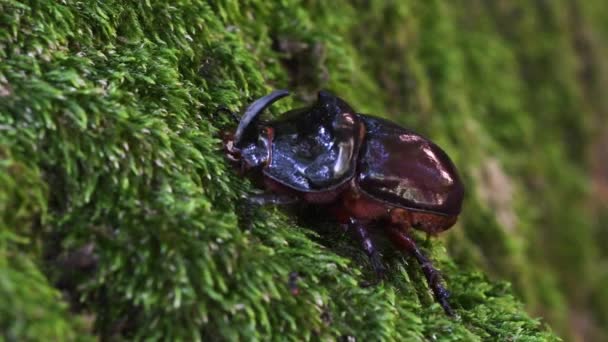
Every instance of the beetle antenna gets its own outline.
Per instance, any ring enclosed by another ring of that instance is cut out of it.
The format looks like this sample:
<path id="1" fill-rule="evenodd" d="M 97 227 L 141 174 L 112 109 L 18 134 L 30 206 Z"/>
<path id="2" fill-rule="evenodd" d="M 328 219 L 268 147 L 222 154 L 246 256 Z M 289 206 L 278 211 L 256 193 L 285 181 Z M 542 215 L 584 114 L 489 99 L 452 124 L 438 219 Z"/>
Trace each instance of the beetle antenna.
<path id="1" fill-rule="evenodd" d="M 241 141 L 245 132 L 252 122 L 254 122 L 256 119 L 263 111 L 265 109 L 278 100 L 289 95 L 289 92 L 286 90 L 275 90 L 270 94 L 258 99 L 251 104 L 246 110 L 244 114 L 241 119 L 234 136 L 234 144 L 238 145 Z"/>

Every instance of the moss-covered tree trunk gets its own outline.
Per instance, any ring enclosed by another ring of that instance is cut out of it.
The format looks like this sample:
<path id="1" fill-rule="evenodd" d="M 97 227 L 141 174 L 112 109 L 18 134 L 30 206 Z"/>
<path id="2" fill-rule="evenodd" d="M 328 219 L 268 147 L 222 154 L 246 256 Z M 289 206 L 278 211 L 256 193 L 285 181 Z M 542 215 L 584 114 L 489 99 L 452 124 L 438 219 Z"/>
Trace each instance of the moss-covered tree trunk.
<path id="1" fill-rule="evenodd" d="M 587 162 L 593 147 L 608 107 L 601 88 L 606 85 L 605 61 L 608 9 L 602 0 L 530 1 L 295 1 L 100 1 L 0 0 L 0 338 L 7 340 L 72 340 L 89 337 L 185 340 L 330 340 L 352 336 L 361 341 L 382 340 L 539 340 L 580 337 L 599 340 L 608 321 L 606 254 L 599 248 L 607 235 L 599 229 L 607 214 L 592 192 Z M 274 114 L 311 100 L 319 88 L 330 88 L 362 112 L 384 116 L 429 136 L 447 150 L 463 173 L 468 193 L 459 224 L 439 239 L 421 244 L 443 271 L 459 317 L 451 319 L 435 304 L 415 263 L 390 250 L 383 250 L 390 276 L 382 285 L 362 288 L 359 282 L 373 277 L 366 259 L 353 242 L 321 218 L 305 219 L 273 208 L 257 212 L 252 230 L 239 230 L 236 211 L 239 197 L 253 188 L 230 168 L 221 152 L 220 131 L 235 124 L 222 107 L 235 111 L 274 88 L 291 88 L 297 98 L 276 104 Z M 299 296 L 292 295 L 288 282 L 290 272 L 298 272 Z M 557 335 L 534 317 L 544 316 Z"/>

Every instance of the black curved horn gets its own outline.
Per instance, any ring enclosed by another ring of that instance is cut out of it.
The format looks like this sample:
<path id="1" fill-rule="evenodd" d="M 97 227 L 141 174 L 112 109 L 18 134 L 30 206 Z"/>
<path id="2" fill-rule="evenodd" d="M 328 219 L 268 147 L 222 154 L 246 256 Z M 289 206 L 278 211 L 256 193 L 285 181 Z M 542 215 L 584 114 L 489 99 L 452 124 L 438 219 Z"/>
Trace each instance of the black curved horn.
<path id="1" fill-rule="evenodd" d="M 259 115 L 265 109 L 273 103 L 280 99 L 289 95 L 289 92 L 286 90 L 275 90 L 270 94 L 258 99 L 251 104 L 246 110 L 240 121 L 235 134 L 234 139 L 235 145 L 239 144 L 246 130 L 252 122 L 254 122 Z"/>

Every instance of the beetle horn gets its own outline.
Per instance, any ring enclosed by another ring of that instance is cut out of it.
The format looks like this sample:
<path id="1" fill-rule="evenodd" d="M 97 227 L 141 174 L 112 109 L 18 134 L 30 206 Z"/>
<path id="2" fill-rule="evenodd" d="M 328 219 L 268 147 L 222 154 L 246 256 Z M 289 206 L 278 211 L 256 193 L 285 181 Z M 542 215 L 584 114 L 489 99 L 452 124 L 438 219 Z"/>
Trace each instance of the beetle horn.
<path id="1" fill-rule="evenodd" d="M 258 99 L 251 104 L 246 110 L 240 121 L 234 136 L 234 141 L 235 145 L 238 145 L 243 137 L 244 134 L 247 129 L 256 119 L 263 111 L 265 109 L 278 100 L 289 95 L 289 92 L 286 90 L 275 90 L 270 94 Z"/>
<path id="2" fill-rule="evenodd" d="M 330 102 L 328 101 L 333 100 L 337 97 L 333 95 L 333 94 L 326 90 L 320 90 L 317 95 L 319 103 L 320 102 Z"/>
<path id="3" fill-rule="evenodd" d="M 334 95 L 330 92 L 325 90 L 320 90 L 318 94 L 317 100 L 319 105 L 324 107 L 326 112 L 333 114 L 350 113 L 354 114 L 355 112 L 348 103 L 347 103 L 342 99 Z"/>

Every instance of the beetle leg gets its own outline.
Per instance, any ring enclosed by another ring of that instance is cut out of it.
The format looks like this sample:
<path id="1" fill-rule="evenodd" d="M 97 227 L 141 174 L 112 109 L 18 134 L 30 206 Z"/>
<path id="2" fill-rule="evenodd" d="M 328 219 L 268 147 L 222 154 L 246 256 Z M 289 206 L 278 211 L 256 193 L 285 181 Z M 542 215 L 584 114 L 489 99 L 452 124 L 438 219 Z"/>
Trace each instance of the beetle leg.
<path id="1" fill-rule="evenodd" d="M 362 285 L 367 286 L 374 285 L 380 281 L 385 277 L 386 270 L 381 260 L 381 258 L 373 241 L 366 226 L 361 222 L 352 218 L 349 220 L 348 227 L 349 229 L 355 236 L 360 243 L 362 248 L 366 254 L 368 256 L 373 269 L 376 274 L 377 278 L 375 282 L 369 283 L 365 283 Z"/>
<path id="2" fill-rule="evenodd" d="M 246 197 L 246 201 L 253 205 L 261 206 L 266 205 L 284 205 L 293 204 L 299 201 L 297 197 L 287 195 L 270 193 L 266 193 L 260 194 L 253 195 Z"/>
<path id="3" fill-rule="evenodd" d="M 442 278 L 440 272 L 434 268 L 431 262 L 422 252 L 418 247 L 413 239 L 410 237 L 403 231 L 395 227 L 390 227 L 388 230 L 392 241 L 396 246 L 414 256 L 421 267 L 427 281 L 428 285 L 432 290 L 435 298 L 443 308 L 447 315 L 454 316 L 454 313 L 450 306 L 448 301 L 449 293 L 442 285 Z"/>
<path id="4" fill-rule="evenodd" d="M 250 230 L 252 227 L 252 219 L 257 208 L 266 205 L 286 205 L 296 203 L 299 199 L 292 196 L 269 193 L 257 194 L 244 197 L 237 209 L 237 214 L 240 227 L 245 230 Z"/>

